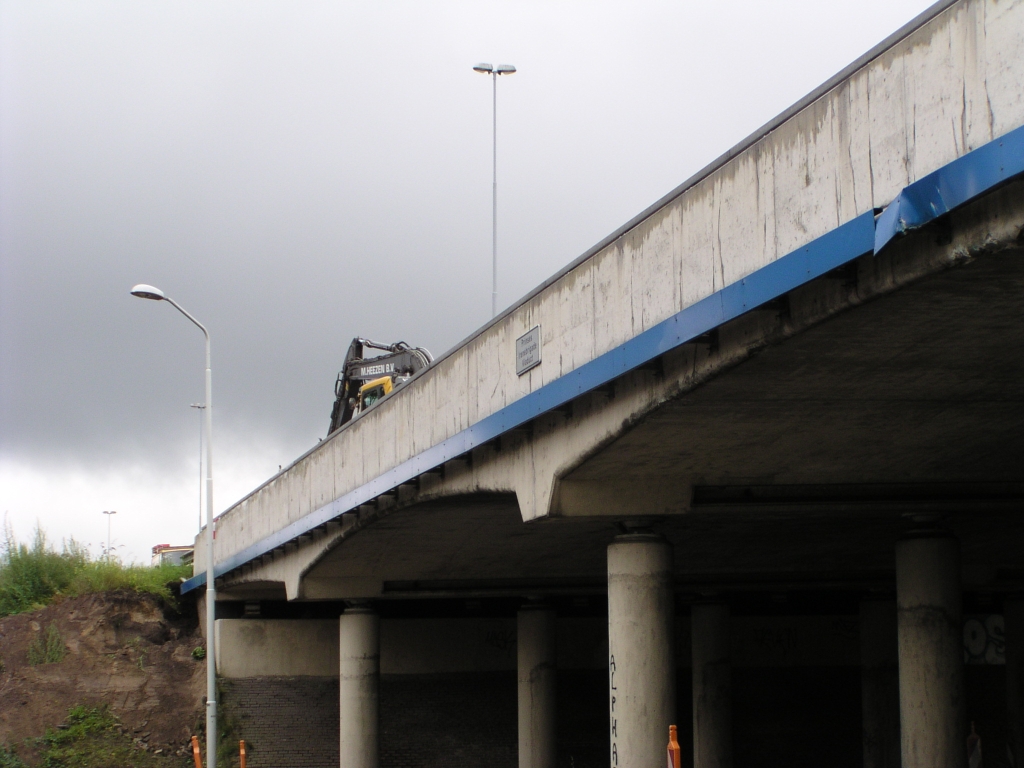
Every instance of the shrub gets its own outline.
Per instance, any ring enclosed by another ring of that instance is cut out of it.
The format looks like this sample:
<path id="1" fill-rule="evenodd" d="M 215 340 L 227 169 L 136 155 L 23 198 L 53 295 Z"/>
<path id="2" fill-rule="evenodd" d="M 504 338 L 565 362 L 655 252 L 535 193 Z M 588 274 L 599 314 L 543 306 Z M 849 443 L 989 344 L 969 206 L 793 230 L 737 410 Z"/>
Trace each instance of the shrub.
<path id="1" fill-rule="evenodd" d="M 50 623 L 45 638 L 40 637 L 31 643 L 28 649 L 28 663 L 33 666 L 42 664 L 57 663 L 63 660 L 66 654 L 66 647 L 55 623 Z"/>
<path id="2" fill-rule="evenodd" d="M 0 553 L 0 616 L 26 611 L 43 606 L 55 595 L 70 585 L 76 572 L 88 562 L 88 553 L 73 540 L 64 544 L 62 552 L 58 553 L 49 546 L 42 530 L 37 526 L 32 542 L 28 545 L 16 542 L 9 526 L 5 526 L 4 539 Z"/>
<path id="3" fill-rule="evenodd" d="M 92 560 L 87 550 L 73 539 L 64 542 L 61 551 L 57 552 L 47 541 L 44 532 L 37 526 L 31 544 L 20 543 L 15 540 L 9 525 L 5 525 L 3 541 L 0 545 L 0 617 L 44 607 L 57 595 L 72 596 L 121 589 L 154 593 L 169 601 L 173 598 L 170 585 L 191 574 L 191 566 L 162 564 L 158 566 L 127 565 L 117 560 Z"/>

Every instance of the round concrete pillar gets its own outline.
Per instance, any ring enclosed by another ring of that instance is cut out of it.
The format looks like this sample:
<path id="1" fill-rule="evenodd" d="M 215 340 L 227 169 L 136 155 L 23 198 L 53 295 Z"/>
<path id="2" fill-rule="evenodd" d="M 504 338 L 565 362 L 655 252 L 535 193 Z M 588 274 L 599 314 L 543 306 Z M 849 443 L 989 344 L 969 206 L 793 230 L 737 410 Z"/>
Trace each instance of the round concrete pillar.
<path id="1" fill-rule="evenodd" d="M 377 768 L 379 756 L 379 640 L 380 634 L 379 617 L 372 609 L 365 607 L 347 608 L 339 621 L 340 768 Z"/>
<path id="2" fill-rule="evenodd" d="M 865 600 L 860 605 L 860 641 L 862 700 L 863 768 L 900 768 L 899 687 L 897 625 L 896 603 L 891 600 Z"/>
<path id="3" fill-rule="evenodd" d="M 730 610 L 728 606 L 719 604 L 697 604 L 692 607 L 691 619 L 693 692 L 693 740 L 694 768 L 733 768 Z"/>
<path id="4" fill-rule="evenodd" d="M 1016 766 L 1024 766 L 1024 595 L 1017 595 L 1006 599 L 1004 606 L 1005 649 L 1007 684 L 1007 719 L 1009 726 L 1009 743 Z"/>
<path id="5" fill-rule="evenodd" d="M 966 745 L 962 621 L 959 542 L 951 536 L 936 532 L 905 538 L 896 544 L 898 646 L 902 768 L 965 768 L 967 759 Z"/>
<path id="6" fill-rule="evenodd" d="M 670 546 L 660 537 L 652 534 L 630 534 L 617 537 L 608 549 L 610 756 L 611 768 L 661 765 L 665 760 L 668 726 L 675 723 L 675 674 L 673 652 L 674 603 L 671 576 L 672 555 Z"/>
<path id="7" fill-rule="evenodd" d="M 518 612 L 517 621 L 518 701 L 518 742 L 519 768 L 554 768 L 556 761 L 556 672 L 555 611 L 541 606 L 527 606 Z"/>

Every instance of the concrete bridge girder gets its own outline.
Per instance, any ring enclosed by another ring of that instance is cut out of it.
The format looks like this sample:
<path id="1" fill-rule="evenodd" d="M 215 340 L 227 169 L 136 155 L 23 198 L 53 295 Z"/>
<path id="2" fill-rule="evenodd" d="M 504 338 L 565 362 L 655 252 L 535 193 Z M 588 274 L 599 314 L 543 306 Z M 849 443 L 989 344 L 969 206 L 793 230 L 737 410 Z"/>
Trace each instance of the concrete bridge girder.
<path id="1" fill-rule="evenodd" d="M 979 430 L 998 428 L 1005 458 L 1016 428 L 1012 409 L 993 401 L 994 412 L 981 419 L 986 400 L 1018 397 L 1022 372 L 1009 362 L 989 371 L 988 394 L 974 385 L 968 405 L 956 406 L 966 365 L 995 358 L 1012 337 L 1017 288 L 1024 283 L 1018 245 L 1024 226 L 1024 191 L 1018 182 L 952 215 L 949 222 L 906 238 L 881 255 L 861 259 L 852 270 L 824 278 L 791 293 L 784 304 L 746 315 L 719 330 L 716 339 L 693 344 L 665 356 L 658 370 L 639 370 L 622 377 L 611 392 L 592 392 L 573 403 L 571 413 L 555 412 L 537 420 L 531 430 L 513 433 L 405 489 L 372 508 L 344 516 L 337 532 L 284 553 L 228 581 L 228 594 L 256 593 L 270 582 L 283 583 L 289 599 L 330 597 L 339 582 L 325 576 L 324 560 L 359 547 L 368 530 L 428 509 L 435 538 L 455 537 L 465 518 L 443 514 L 454 501 L 459 509 L 479 498 L 498 499 L 523 522 L 593 518 L 595 535 L 609 536 L 615 519 L 684 515 L 691 511 L 694 486 L 761 484 L 835 484 L 1016 480 L 1013 468 L 978 450 Z M 386 577 L 378 559 L 363 563 L 365 577 L 349 572 L 343 594 L 351 597 L 381 594 Z M 971 445 L 974 456 L 963 456 L 956 445 L 926 447 L 937 431 L 920 427 L 945 411 L 946 429 L 955 429 L 961 447 Z M 896 425 L 909 417 L 917 421 L 900 432 Z M 955 312 L 943 302 L 956 295 Z M 952 424 L 956 408 L 966 411 Z"/>

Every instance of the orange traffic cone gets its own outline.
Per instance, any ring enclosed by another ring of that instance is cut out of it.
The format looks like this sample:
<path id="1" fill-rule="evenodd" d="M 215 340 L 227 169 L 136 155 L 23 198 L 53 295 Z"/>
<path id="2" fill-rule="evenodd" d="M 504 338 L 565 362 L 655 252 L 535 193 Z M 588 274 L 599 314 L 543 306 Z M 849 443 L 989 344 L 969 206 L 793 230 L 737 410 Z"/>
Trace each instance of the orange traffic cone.
<path id="1" fill-rule="evenodd" d="M 667 768 L 681 768 L 681 751 L 677 736 L 677 725 L 669 725 L 669 741 L 667 749 Z"/>

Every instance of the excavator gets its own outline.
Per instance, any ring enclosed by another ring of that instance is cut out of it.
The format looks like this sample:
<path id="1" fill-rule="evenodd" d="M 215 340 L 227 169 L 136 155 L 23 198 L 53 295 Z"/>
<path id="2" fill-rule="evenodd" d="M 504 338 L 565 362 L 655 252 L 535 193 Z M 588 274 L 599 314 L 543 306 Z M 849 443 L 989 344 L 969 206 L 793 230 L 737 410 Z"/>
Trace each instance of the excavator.
<path id="1" fill-rule="evenodd" d="M 393 344 L 383 344 L 356 337 L 350 344 L 342 369 L 338 374 L 335 386 L 336 399 L 332 409 L 329 435 L 375 403 L 385 398 L 433 361 L 433 357 L 429 351 L 421 347 L 412 347 L 402 340 Z M 384 354 L 367 358 L 365 354 L 366 349 L 382 350 Z"/>

